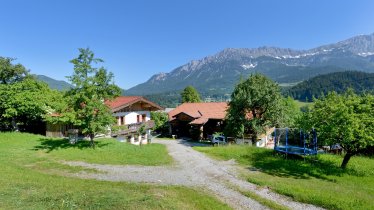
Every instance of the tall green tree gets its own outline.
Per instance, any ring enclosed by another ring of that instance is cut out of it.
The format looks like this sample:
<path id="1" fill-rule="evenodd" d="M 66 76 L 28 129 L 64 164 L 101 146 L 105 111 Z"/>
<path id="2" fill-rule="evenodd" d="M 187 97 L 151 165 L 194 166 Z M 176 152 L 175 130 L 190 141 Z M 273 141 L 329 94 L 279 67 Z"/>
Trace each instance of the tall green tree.
<path id="1" fill-rule="evenodd" d="M 226 135 L 232 135 L 237 137 L 241 137 L 245 134 L 251 134 L 252 138 L 252 143 L 255 144 L 257 140 L 257 136 L 265 131 L 267 127 L 279 125 L 282 123 L 282 105 L 280 89 L 274 82 L 263 75 L 259 74 L 253 74 L 246 80 L 239 83 L 235 88 L 231 96 L 231 100 L 229 103 L 229 107 L 226 119 L 226 126 L 225 131 Z"/>
<path id="2" fill-rule="evenodd" d="M 167 113 L 163 112 L 159 112 L 155 111 L 156 112 L 151 112 L 151 118 L 155 123 L 155 125 L 154 130 L 158 132 L 159 132 L 164 135 L 164 134 L 168 133 L 169 129 L 168 121 L 168 117 Z"/>
<path id="3" fill-rule="evenodd" d="M 288 96 L 289 97 L 282 98 L 281 101 L 281 117 L 280 115 L 278 125 L 284 127 L 296 127 L 297 125 L 297 119 L 299 119 L 302 113 L 301 114 L 301 110 L 298 106 L 296 102 L 292 97 Z"/>
<path id="4" fill-rule="evenodd" d="M 75 125 L 81 129 L 83 133 L 89 136 L 91 146 L 95 148 L 94 138 L 97 133 L 106 133 L 109 126 L 113 124 L 115 120 L 108 106 L 104 102 L 107 100 L 111 100 L 120 95 L 120 88 L 113 83 L 113 74 L 109 72 L 103 67 L 94 67 L 93 65 L 103 62 L 103 60 L 95 57 L 93 52 L 89 49 L 81 49 L 78 49 L 80 53 L 78 57 L 70 61 L 74 66 L 74 71 L 73 75 L 68 77 L 69 81 L 75 86 L 67 92 L 68 103 L 71 108 L 69 111 L 74 113 L 75 117 Z"/>
<path id="5" fill-rule="evenodd" d="M 13 64 L 14 59 L 0 57 L 0 130 L 17 130 L 40 133 L 43 132 L 41 124 L 49 110 L 53 109 L 57 102 L 59 97 L 59 93 L 50 89 L 46 83 L 38 81 L 29 75 L 29 73 L 22 64 Z"/>
<path id="6" fill-rule="evenodd" d="M 0 84 L 12 84 L 19 81 L 23 80 L 24 78 L 29 76 L 29 73 L 27 69 L 21 64 L 12 64 L 15 59 L 11 58 L 8 58 L 0 57 Z"/>
<path id="7" fill-rule="evenodd" d="M 34 130 L 30 130 L 32 125 L 40 124 L 45 117 L 56 105 L 62 97 L 62 94 L 55 90 L 51 90 L 47 84 L 36 80 L 32 78 L 26 78 L 24 80 L 10 84 L 0 84 L 0 123 L 3 130 L 23 130 L 30 132 L 37 132 L 41 133 L 43 131 L 36 131 L 36 125 Z"/>
<path id="8" fill-rule="evenodd" d="M 374 96 L 369 94 L 360 96 L 355 94 L 352 90 L 348 90 L 348 91 L 340 95 L 335 92 L 331 92 L 326 96 L 316 100 L 310 111 L 304 114 L 304 120 L 302 121 L 305 128 L 313 127 L 317 130 L 319 142 L 330 145 L 339 143 L 345 152 L 345 155 L 341 165 L 345 169 L 351 157 L 360 153 L 365 153 L 368 148 L 372 148 L 374 145 Z"/>
<path id="9" fill-rule="evenodd" d="M 198 92 L 193 86 L 188 86 L 182 91 L 181 95 L 182 99 L 182 103 L 188 103 L 201 102 L 200 94 Z"/>

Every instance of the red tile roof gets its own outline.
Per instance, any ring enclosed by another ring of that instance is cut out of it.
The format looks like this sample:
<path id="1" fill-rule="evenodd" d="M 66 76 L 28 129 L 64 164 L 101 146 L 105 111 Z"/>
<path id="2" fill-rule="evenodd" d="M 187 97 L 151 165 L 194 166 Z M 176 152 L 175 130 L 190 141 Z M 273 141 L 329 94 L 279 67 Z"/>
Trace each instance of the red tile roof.
<path id="1" fill-rule="evenodd" d="M 156 104 L 152 102 L 147 100 L 140 96 L 120 96 L 111 101 L 105 101 L 105 103 L 112 111 L 124 108 L 125 107 L 129 106 L 139 101 L 141 101 L 147 103 L 152 106 L 157 110 L 162 110 L 163 108 Z M 58 117 L 63 116 L 59 113 L 51 113 L 50 116 L 53 117 Z M 84 106 L 85 105 L 84 103 L 80 106 Z"/>
<path id="2" fill-rule="evenodd" d="M 184 103 L 168 113 L 170 121 L 174 119 L 175 119 L 174 116 L 182 112 L 194 118 L 196 119 L 190 123 L 195 124 L 203 124 L 209 120 L 207 119 L 224 119 L 226 115 L 226 111 L 229 105 L 225 102 L 211 102 L 209 103 Z"/>
<path id="3" fill-rule="evenodd" d="M 156 104 L 152 102 L 147 100 L 140 96 L 120 96 L 111 101 L 106 101 L 105 103 L 113 110 L 117 110 L 117 109 L 126 107 L 131 105 L 137 102 L 141 101 L 149 104 L 159 110 L 163 109 L 163 108 Z"/>
<path id="4" fill-rule="evenodd" d="M 201 124 L 205 124 L 209 119 L 207 118 L 201 117 L 199 118 L 198 118 L 190 122 L 190 124 L 201 125 Z"/>
<path id="5" fill-rule="evenodd" d="M 120 96 L 111 101 L 106 101 L 105 103 L 112 109 L 117 108 L 121 106 L 134 103 L 140 99 L 142 97 L 138 96 Z"/>

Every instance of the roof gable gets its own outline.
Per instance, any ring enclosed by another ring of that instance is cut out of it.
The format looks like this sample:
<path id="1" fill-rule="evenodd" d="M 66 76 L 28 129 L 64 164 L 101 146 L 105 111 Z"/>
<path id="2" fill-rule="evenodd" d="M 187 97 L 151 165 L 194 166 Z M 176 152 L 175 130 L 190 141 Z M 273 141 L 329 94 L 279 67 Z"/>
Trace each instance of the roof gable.
<path id="1" fill-rule="evenodd" d="M 190 121 L 195 119 L 195 117 L 191 116 L 188 114 L 184 112 L 181 112 L 172 117 L 175 119 L 177 119 L 183 121 Z"/>
<path id="2" fill-rule="evenodd" d="M 164 109 L 160 106 L 152 102 L 147 100 L 144 98 L 140 96 L 120 96 L 111 101 L 107 101 L 105 102 L 111 109 L 114 112 L 132 105 L 139 102 L 145 103 L 152 107 L 155 110 L 160 110 Z"/>
<path id="3" fill-rule="evenodd" d="M 205 120 L 195 120 L 195 123 L 201 123 L 205 122 L 209 119 L 223 119 L 225 118 L 228 105 L 226 102 L 212 102 L 208 103 L 184 103 L 168 113 L 170 121 L 175 119 L 175 116 L 181 113 L 184 113 L 196 119 L 200 118 Z"/>

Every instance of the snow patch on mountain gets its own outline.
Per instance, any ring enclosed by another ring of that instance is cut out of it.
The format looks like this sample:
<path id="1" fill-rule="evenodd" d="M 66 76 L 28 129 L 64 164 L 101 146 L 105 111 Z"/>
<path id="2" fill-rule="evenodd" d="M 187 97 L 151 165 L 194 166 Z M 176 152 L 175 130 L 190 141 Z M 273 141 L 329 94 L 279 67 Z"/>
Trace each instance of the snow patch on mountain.
<path id="1" fill-rule="evenodd" d="M 169 73 L 161 73 L 153 76 L 145 83 L 130 89 L 126 92 L 133 94 L 145 94 L 182 89 L 187 85 L 193 83 L 202 90 L 207 90 L 221 85 L 225 88 L 230 89 L 240 76 L 245 76 L 255 69 L 257 72 L 262 73 L 277 81 L 290 82 L 307 79 L 315 75 L 346 69 L 355 69 L 363 71 L 374 72 L 374 34 L 370 35 L 360 36 L 355 37 L 339 42 L 305 50 L 296 50 L 288 48 L 269 47 L 249 48 L 227 48 L 213 55 L 208 56 L 198 60 L 193 60 L 183 65 L 176 68 Z"/>
<path id="2" fill-rule="evenodd" d="M 359 56 L 365 57 L 369 56 L 374 55 L 374 52 L 364 52 L 362 53 L 358 53 Z"/>
<path id="3" fill-rule="evenodd" d="M 255 68 L 257 65 L 257 63 L 252 64 L 253 63 L 248 64 L 244 64 L 240 66 L 246 70 L 248 69 Z"/>

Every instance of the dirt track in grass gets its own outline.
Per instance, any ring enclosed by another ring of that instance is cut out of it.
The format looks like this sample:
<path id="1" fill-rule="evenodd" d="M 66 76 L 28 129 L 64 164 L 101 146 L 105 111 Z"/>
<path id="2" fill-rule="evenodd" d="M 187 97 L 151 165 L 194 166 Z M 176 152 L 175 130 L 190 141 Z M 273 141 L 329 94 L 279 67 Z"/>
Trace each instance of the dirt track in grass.
<path id="1" fill-rule="evenodd" d="M 239 168 L 234 161 L 220 161 L 214 160 L 199 152 L 192 149 L 195 144 L 182 140 L 156 140 L 152 142 L 166 145 L 169 153 L 176 160 L 173 166 L 124 166 L 92 164 L 81 162 L 63 162 L 66 164 L 74 166 L 81 166 L 101 171 L 105 173 L 86 173 L 82 172 L 74 175 L 83 178 L 89 178 L 101 180 L 150 183 L 161 185 L 178 185 L 203 188 L 213 194 L 219 199 L 226 203 L 235 209 L 269 209 L 254 200 L 243 195 L 238 191 L 249 191 L 258 195 L 264 198 L 291 209 L 301 209 L 305 210 L 314 209 L 322 209 L 309 204 L 305 204 L 293 201 L 291 199 L 272 192 L 266 188 L 261 188 L 239 178 L 238 173 Z"/>

